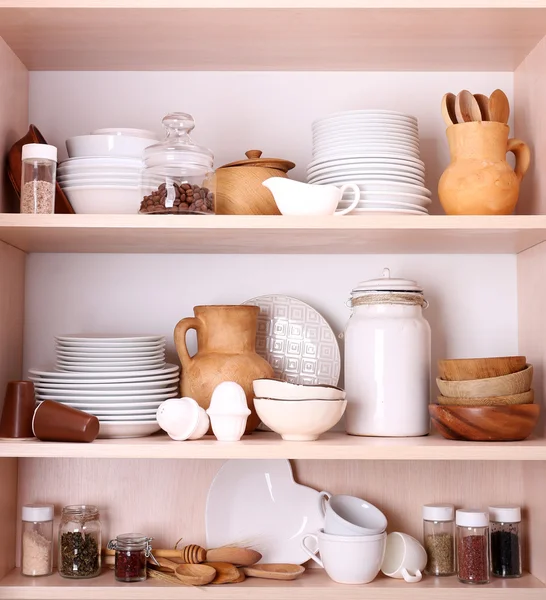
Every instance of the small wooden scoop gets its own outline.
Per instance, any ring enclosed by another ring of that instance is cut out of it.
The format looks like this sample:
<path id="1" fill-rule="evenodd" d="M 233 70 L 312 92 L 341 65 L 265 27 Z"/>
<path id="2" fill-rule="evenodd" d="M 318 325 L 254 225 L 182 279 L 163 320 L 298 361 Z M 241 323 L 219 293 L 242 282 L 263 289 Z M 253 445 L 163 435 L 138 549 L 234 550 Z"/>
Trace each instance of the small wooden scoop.
<path id="1" fill-rule="evenodd" d="M 242 568 L 244 574 L 249 577 L 255 577 L 267 579 L 284 580 L 293 580 L 305 572 L 305 567 L 293 564 L 280 564 L 262 564 Z"/>
<path id="2" fill-rule="evenodd" d="M 212 584 L 216 584 L 233 583 L 240 579 L 241 574 L 238 568 L 232 564 L 225 562 L 210 562 L 205 564 L 215 569 L 216 573 L 215 578 L 211 582 Z"/>
<path id="3" fill-rule="evenodd" d="M 217 574 L 216 570 L 211 565 L 197 564 L 184 564 L 182 565 L 177 565 L 175 572 L 176 577 L 183 583 L 187 585 L 199 586 L 206 585 L 214 580 Z"/>
<path id="4" fill-rule="evenodd" d="M 206 556 L 206 562 L 223 562 L 230 563 L 236 566 L 250 566 L 260 561 L 262 557 L 260 553 L 252 549 L 236 547 L 225 547 L 208 550 Z"/>

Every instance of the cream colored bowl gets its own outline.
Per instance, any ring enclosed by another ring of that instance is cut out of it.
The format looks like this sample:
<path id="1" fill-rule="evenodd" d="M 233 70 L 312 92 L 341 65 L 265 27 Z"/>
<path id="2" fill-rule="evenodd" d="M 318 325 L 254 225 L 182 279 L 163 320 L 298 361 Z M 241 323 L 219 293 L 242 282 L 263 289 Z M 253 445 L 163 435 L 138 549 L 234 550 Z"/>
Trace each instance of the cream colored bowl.
<path id="1" fill-rule="evenodd" d="M 284 440 L 295 441 L 314 441 L 323 433 L 327 431 L 337 424 L 343 415 L 347 404 L 347 400 L 309 400 L 303 402 L 299 400 L 277 400 L 258 398 L 254 400 L 254 405 L 258 415 L 262 422 L 275 432 L 281 435 Z"/>

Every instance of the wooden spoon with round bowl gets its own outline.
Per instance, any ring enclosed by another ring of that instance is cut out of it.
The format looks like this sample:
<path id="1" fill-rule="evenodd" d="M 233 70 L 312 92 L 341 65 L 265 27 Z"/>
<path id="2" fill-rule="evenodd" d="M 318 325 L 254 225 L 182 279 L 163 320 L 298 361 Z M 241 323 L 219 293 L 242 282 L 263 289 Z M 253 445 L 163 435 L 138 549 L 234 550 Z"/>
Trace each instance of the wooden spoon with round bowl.
<path id="1" fill-rule="evenodd" d="M 476 121 L 480 122 L 482 119 L 480 108 L 476 99 L 468 90 L 463 90 L 456 96 L 455 109 L 458 123 L 462 123 Z"/>
<path id="2" fill-rule="evenodd" d="M 489 99 L 486 95 L 482 94 L 473 94 L 479 106 L 482 118 L 482 121 L 491 121 L 490 116 Z"/>
<path id="3" fill-rule="evenodd" d="M 447 127 L 458 123 L 456 112 L 455 114 L 455 108 L 456 96 L 452 93 L 447 93 L 443 96 L 441 104 L 442 116 Z"/>
<path id="4" fill-rule="evenodd" d="M 206 585 L 212 582 L 216 578 L 217 574 L 216 569 L 209 565 L 201 564 L 184 564 L 178 566 L 175 571 L 176 577 L 183 583 L 187 585 L 198 586 Z"/>
<path id="5" fill-rule="evenodd" d="M 501 123 L 507 124 L 510 114 L 510 107 L 508 99 L 505 93 L 501 90 L 497 88 L 491 95 L 489 99 L 490 113 L 490 120 Z"/>

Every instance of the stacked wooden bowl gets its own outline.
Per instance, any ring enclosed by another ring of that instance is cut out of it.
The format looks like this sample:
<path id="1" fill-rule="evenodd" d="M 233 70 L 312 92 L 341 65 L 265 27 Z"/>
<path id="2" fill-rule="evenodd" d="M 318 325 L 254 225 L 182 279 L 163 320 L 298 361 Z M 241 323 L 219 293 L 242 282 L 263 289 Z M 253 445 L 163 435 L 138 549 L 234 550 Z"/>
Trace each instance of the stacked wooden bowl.
<path id="1" fill-rule="evenodd" d="M 514 441 L 526 439 L 532 432 L 538 420 L 540 407 L 534 403 L 534 393 L 532 389 L 533 367 L 526 363 L 526 356 L 512 356 L 488 358 L 445 360 L 438 361 L 439 376 L 436 381 L 442 395 L 438 397 L 438 403 L 429 405 L 430 415 L 437 430 L 446 438 L 456 440 L 485 441 Z"/>

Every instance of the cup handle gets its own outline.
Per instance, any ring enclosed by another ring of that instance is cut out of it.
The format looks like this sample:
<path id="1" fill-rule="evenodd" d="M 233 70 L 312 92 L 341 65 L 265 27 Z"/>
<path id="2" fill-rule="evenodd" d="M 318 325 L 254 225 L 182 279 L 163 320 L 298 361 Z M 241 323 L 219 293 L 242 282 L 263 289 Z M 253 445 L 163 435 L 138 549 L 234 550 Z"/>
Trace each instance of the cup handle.
<path id="1" fill-rule="evenodd" d="M 308 548 L 305 542 L 309 537 L 315 541 L 315 545 L 318 546 L 318 537 L 313 534 L 306 534 L 301 541 L 301 545 L 306 554 L 321 567 L 324 568 L 324 565 L 321 559 L 315 555 L 315 553 Z"/>
<path id="2" fill-rule="evenodd" d="M 333 214 L 336 216 L 340 216 L 345 215 L 349 213 L 356 208 L 360 199 L 360 190 L 358 186 L 354 183 L 348 183 L 343 185 L 340 189 L 340 200 L 347 188 L 353 190 L 354 196 L 353 201 L 349 207 L 345 209 L 337 211 Z"/>
<path id="3" fill-rule="evenodd" d="M 407 583 L 416 583 L 422 580 L 422 574 L 420 570 L 416 570 L 415 575 L 411 575 L 406 568 L 401 569 L 401 573 L 404 579 Z"/>
<path id="4" fill-rule="evenodd" d="M 513 138 L 508 140 L 507 152 L 513 152 L 516 159 L 515 172 L 520 182 L 525 175 L 530 165 L 531 157 L 531 151 L 528 145 L 518 139 Z"/>
<path id="5" fill-rule="evenodd" d="M 326 501 L 329 501 L 332 495 L 329 492 L 325 491 L 321 491 L 319 494 L 319 507 L 324 517 L 326 513 L 326 509 L 325 507 Z"/>

